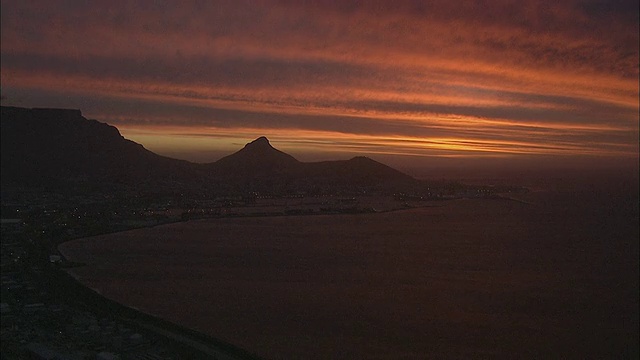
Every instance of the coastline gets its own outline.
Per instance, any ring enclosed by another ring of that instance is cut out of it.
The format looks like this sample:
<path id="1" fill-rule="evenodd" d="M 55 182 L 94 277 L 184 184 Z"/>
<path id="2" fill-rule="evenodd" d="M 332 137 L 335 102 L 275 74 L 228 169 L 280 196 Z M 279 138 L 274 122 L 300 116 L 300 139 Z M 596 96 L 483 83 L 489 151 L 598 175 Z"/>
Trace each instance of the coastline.
<path id="1" fill-rule="evenodd" d="M 192 329 L 187 328 L 152 314 L 145 312 L 140 309 L 120 303 L 103 295 L 100 290 L 86 285 L 82 283 L 82 277 L 72 269 L 85 264 L 67 268 L 56 267 L 49 278 L 59 290 L 74 294 L 71 304 L 85 306 L 98 313 L 108 313 L 124 323 L 143 329 L 165 339 L 181 351 L 187 353 L 195 359 L 207 359 L 214 358 L 220 360 L 260 360 L 261 358 L 241 348 Z M 57 251 L 65 261 L 69 261 L 68 255 L 58 248 L 65 242 L 58 244 Z M 82 240 L 80 238 L 67 241 Z M 123 232 L 128 230 L 118 231 Z"/>
<path id="2" fill-rule="evenodd" d="M 597 219 L 610 208 L 587 206 L 568 198 L 554 198 L 551 204 L 535 196 L 524 197 L 538 204 L 534 206 L 506 199 L 465 200 L 448 202 L 445 208 L 402 209 L 394 213 L 348 214 L 336 216 L 241 217 L 201 220 L 131 233 L 99 242 L 89 258 L 102 260 L 117 281 L 103 284 L 121 301 L 136 281 L 120 281 L 139 273 L 140 289 L 131 299 L 158 298 L 154 313 L 167 314 L 169 298 L 183 304 L 174 320 L 185 316 L 185 323 L 201 330 L 206 322 L 197 318 L 214 321 L 211 334 L 226 336 L 225 329 L 230 329 L 228 339 L 244 345 L 257 344 L 254 351 L 260 354 L 278 354 L 288 336 L 305 336 L 305 327 L 325 345 L 316 358 L 330 358 L 336 349 L 354 355 L 367 353 L 373 347 L 362 339 L 388 333 L 379 339 L 391 349 L 404 343 L 394 343 L 394 331 L 406 335 L 408 318 L 426 334 L 436 331 L 452 334 L 459 331 L 480 344 L 488 340 L 486 333 L 473 327 L 477 320 L 491 327 L 502 344 L 496 354 L 517 354 L 521 345 L 528 344 L 541 355 L 567 354 L 571 344 L 580 344 L 599 354 L 612 354 L 626 339 L 626 327 L 600 312 L 612 307 L 600 297 L 607 289 L 607 280 L 591 280 L 591 267 L 603 273 L 618 276 L 626 273 L 628 228 L 623 228 L 604 249 L 600 235 L 620 227 L 609 225 L 601 230 L 581 230 L 585 219 Z M 488 350 L 480 345 L 463 346 L 454 335 L 444 335 L 454 354 L 445 354 L 431 348 L 431 336 L 412 344 L 415 358 L 418 354 L 466 355 Z M 373 226 L 381 226 L 391 233 L 404 232 L 397 246 L 365 230 Z M 618 318 L 627 313 L 628 300 L 621 290 L 612 295 L 618 300 L 612 311 Z M 313 354 L 311 343 L 297 342 L 289 354 Z M 572 334 L 562 332 L 552 325 L 557 322 L 567 327 L 580 324 L 587 330 Z M 209 307 L 189 321 L 189 308 L 198 302 Z M 377 319 L 379 305 L 392 310 L 397 315 L 389 319 Z M 520 337 L 509 330 L 511 316 L 529 320 L 517 326 Z M 253 331 L 255 342 L 242 342 L 237 335 Z M 393 358 L 386 350 L 377 347 L 371 354 Z M 173 275 L 184 258 L 189 259 L 189 267 Z M 178 289 L 195 285 L 199 290 L 187 295 Z M 130 303 L 145 309 L 154 301 L 134 301 Z M 616 339 L 597 342 L 591 332 Z M 122 262 L 107 260 L 119 252 L 126 255 Z M 600 321 L 610 325 L 611 330 L 592 327 Z M 388 229 L 387 222 L 400 220 L 402 225 Z M 538 328 L 548 329 L 553 336 L 534 332 Z M 624 221 L 624 209 L 618 209 L 617 221 Z M 556 201 L 571 207 L 549 208 Z M 582 295 L 565 290 L 578 286 Z M 206 272 L 213 276 L 191 282 Z M 548 351 L 541 345 L 549 341 L 554 345 Z M 405 305 L 395 308 L 397 299 L 404 299 Z M 456 321 L 461 319 L 470 322 L 461 328 Z M 413 319 L 421 310 L 425 316 L 422 320 Z M 93 283 L 93 272 L 82 272 Z M 135 269 L 120 271 L 138 264 L 143 272 Z M 517 313 L 494 313 L 495 308 Z M 328 335 L 341 336 L 331 344 Z M 193 238 L 184 231 L 195 227 Z M 192 239 L 185 248 L 182 236 Z M 619 266 L 604 260 L 619 259 Z M 426 302 L 430 304 L 428 308 L 415 307 Z M 131 240 L 143 236 L 139 245 Z M 538 310 L 552 317 L 539 317 Z M 159 274 L 159 263 L 167 265 Z M 359 229 L 357 233 L 347 230 L 355 226 Z M 298 226 L 311 229 L 300 233 Z M 541 307 L 529 307 L 533 300 Z M 336 324 L 325 319 L 335 316 Z M 565 240 L 559 242 L 556 230 Z M 433 291 L 444 296 L 434 298 Z M 584 301 L 584 294 L 594 300 Z M 272 331 L 260 334 L 266 327 Z"/>
<path id="3" fill-rule="evenodd" d="M 355 212 L 337 213 L 312 213 L 290 214 L 282 212 L 234 215 L 172 221 L 148 226 L 144 226 L 81 238 L 72 239 L 59 243 L 55 248 L 63 259 L 63 264 L 75 264 L 69 267 L 59 267 L 55 269 L 63 274 L 58 281 L 66 282 L 68 286 L 83 294 L 83 298 L 100 311 L 107 311 L 114 314 L 124 321 L 135 326 L 140 327 L 192 351 L 196 351 L 205 358 L 214 357 L 218 359 L 261 359 L 257 356 L 237 346 L 193 329 L 183 326 L 154 314 L 144 311 L 137 307 L 127 305 L 108 298 L 97 288 L 92 287 L 83 283 L 83 278 L 74 269 L 90 265 L 69 260 L 74 257 L 61 249 L 61 245 L 70 242 L 87 240 L 96 237 L 115 234 L 144 229 L 151 229 L 163 226 L 168 226 L 195 221 L 209 221 L 217 219 L 257 218 L 314 217 L 341 216 L 345 215 L 360 216 L 400 212 L 408 212 L 421 209 L 438 208 L 456 204 L 460 201 L 470 200 L 483 201 L 508 200 L 526 204 L 532 204 L 500 196 L 495 196 L 488 198 L 461 198 L 445 199 L 434 201 L 418 201 L 408 206 L 399 206 L 382 210 L 372 211 L 364 210 Z"/>
<path id="4" fill-rule="evenodd" d="M 136 308 L 122 304 L 105 296 L 98 290 L 82 284 L 81 279 L 72 269 L 66 269 L 56 268 L 52 273 L 49 280 L 62 292 L 74 294 L 73 300 L 70 301 L 73 305 L 87 307 L 97 313 L 111 315 L 118 320 L 135 327 L 141 328 L 165 339 L 174 347 L 197 359 L 208 359 L 212 358 L 230 360 L 248 360 L 261 358 L 247 351 L 236 346 L 194 330 L 186 328 Z"/>

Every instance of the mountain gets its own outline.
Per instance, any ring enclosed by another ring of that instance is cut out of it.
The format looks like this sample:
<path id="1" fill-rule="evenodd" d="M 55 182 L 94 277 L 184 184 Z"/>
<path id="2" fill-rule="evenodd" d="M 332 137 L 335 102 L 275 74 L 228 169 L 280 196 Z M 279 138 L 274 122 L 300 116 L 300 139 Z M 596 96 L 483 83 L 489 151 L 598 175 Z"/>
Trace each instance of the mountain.
<path id="1" fill-rule="evenodd" d="M 413 178 L 395 169 L 364 156 L 358 156 L 348 160 L 329 161 L 305 164 L 305 169 L 304 176 L 310 178 L 323 179 L 326 181 L 337 181 L 350 184 L 364 185 L 391 184 L 406 183 L 415 181 Z"/>
<path id="2" fill-rule="evenodd" d="M 363 156 L 355 157 L 349 160 L 341 160 L 305 163 L 297 160 L 292 156 L 274 148 L 266 137 L 261 137 L 249 143 L 242 149 L 213 163 L 207 165 L 210 172 L 210 179 L 216 182 L 216 186 L 233 192 L 242 189 L 250 189 L 257 192 L 278 193 L 307 192 L 311 190 L 322 193 L 349 192 L 356 192 L 360 190 L 373 190 L 387 188 L 407 187 L 416 183 L 415 179 L 392 168 Z"/>
<path id="3" fill-rule="evenodd" d="M 205 194 L 239 194 L 252 192 L 271 193 L 311 192 L 322 193 L 375 191 L 391 191 L 416 185 L 418 180 L 366 157 L 357 157 L 347 160 L 307 163 L 298 161 L 292 156 L 274 148 L 266 137 L 260 137 L 244 146 L 241 150 L 209 164 L 197 164 L 158 155 L 146 149 L 141 145 L 124 138 L 114 126 L 84 118 L 79 110 L 55 109 L 29 109 L 13 107 L 1 107 L 1 128 L 2 186 L 32 186 L 65 187 L 80 185 L 109 185 L 114 184 L 131 189 L 172 191 L 182 193 L 186 191 Z"/>
<path id="4" fill-rule="evenodd" d="M 235 153 L 222 158 L 209 166 L 216 173 L 231 177 L 244 177 L 249 176 L 256 177 L 267 177 L 290 172 L 302 164 L 292 156 L 274 148 L 266 137 L 260 137 L 255 140 L 245 145 L 244 148 Z"/>
<path id="5" fill-rule="evenodd" d="M 115 127 L 93 120 L 88 120 L 82 116 L 80 110 L 54 109 L 28 109 L 13 107 L 1 107 L 1 145 L 2 185 L 49 185 L 61 183 L 103 182 L 130 185 L 151 182 L 156 183 L 178 181 L 178 176 L 193 169 L 189 162 L 164 157 L 147 150 L 141 145 L 122 137 Z"/>

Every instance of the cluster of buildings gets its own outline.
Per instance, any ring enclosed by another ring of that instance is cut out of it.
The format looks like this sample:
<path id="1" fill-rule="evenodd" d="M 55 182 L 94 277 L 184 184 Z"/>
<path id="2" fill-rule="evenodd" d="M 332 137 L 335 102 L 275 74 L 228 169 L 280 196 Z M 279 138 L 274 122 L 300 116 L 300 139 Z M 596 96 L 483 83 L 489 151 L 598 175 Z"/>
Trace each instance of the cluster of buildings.
<path id="1" fill-rule="evenodd" d="M 162 339 L 146 333 L 141 333 L 121 322 L 105 317 L 101 317 L 90 311 L 60 303 L 49 301 L 40 297 L 30 298 L 29 293 L 33 286 L 27 281 L 15 281 L 13 274 L 2 275 L 3 288 L 9 284 L 26 287 L 22 297 L 15 290 L 9 290 L 8 302 L 2 302 L 1 325 L 2 359 L 72 359 L 76 360 L 94 359 L 98 360 L 123 359 L 158 360 L 179 359 L 183 357 L 163 345 Z"/>
<path id="2" fill-rule="evenodd" d="M 68 297 L 55 294 L 50 282 L 51 274 L 60 263 L 60 258 L 52 254 L 48 259 L 35 259 L 42 254 L 33 254 L 36 248 L 24 228 L 24 223 L 19 219 L 2 219 L 2 230 L 0 260 L 1 279 L 0 320 L 0 350 L 2 359 L 38 359 L 109 360 L 113 359 L 160 360 L 193 358 L 192 354 L 186 354 L 180 349 L 173 348 L 165 338 L 108 314 L 100 314 L 76 301 L 73 294 L 66 294 Z"/>

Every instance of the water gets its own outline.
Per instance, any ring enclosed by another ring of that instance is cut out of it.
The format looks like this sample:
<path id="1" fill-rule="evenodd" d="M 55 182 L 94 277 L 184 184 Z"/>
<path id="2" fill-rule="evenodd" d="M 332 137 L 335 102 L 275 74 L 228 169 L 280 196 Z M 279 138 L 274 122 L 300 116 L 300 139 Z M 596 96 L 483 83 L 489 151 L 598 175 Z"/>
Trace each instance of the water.
<path id="1" fill-rule="evenodd" d="M 268 358 L 558 358 L 622 358 L 638 354 L 638 225 L 637 198 L 605 192 L 575 192 L 524 194 L 534 205 L 502 200 L 465 200 L 436 203 L 441 206 L 378 214 L 220 219 L 194 221 L 91 238 L 62 244 L 61 251 L 71 259 L 90 264 L 72 271 L 88 285 L 116 300 L 211 335 Z"/>

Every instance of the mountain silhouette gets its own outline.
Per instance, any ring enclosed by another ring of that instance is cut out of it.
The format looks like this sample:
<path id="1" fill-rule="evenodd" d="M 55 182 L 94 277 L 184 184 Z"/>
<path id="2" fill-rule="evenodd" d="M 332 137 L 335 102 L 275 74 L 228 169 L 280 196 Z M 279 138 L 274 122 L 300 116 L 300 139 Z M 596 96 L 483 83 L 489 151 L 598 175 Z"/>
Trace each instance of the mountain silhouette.
<path id="1" fill-rule="evenodd" d="M 1 142 L 2 184 L 41 185 L 50 185 L 60 182 L 64 183 L 83 182 L 100 182 L 130 184 L 142 184 L 154 179 L 153 183 L 170 182 L 186 171 L 192 171 L 190 162 L 160 156 L 146 149 L 141 145 L 122 137 L 115 127 L 93 120 L 88 120 L 82 116 L 80 110 L 54 109 L 28 109 L 12 107 L 1 107 Z"/>
<path id="2" fill-rule="evenodd" d="M 260 137 L 244 146 L 241 150 L 208 164 L 197 164 L 158 155 L 146 149 L 141 145 L 124 138 L 114 126 L 84 118 L 79 110 L 57 109 L 31 109 L 3 106 L 1 110 L 2 169 L 2 186 L 57 186 L 118 184 L 133 189 L 172 189 L 177 192 L 191 191 L 220 194 L 259 192 L 269 193 L 314 192 L 334 193 L 339 192 L 358 192 L 370 190 L 392 191 L 402 187 L 415 186 L 417 180 L 392 168 L 366 157 L 358 157 L 348 160 L 313 162 L 300 162 L 292 156 L 274 148 L 266 137 Z"/>
<path id="3" fill-rule="evenodd" d="M 267 177 L 282 174 L 291 173 L 301 163 L 292 156 L 274 148 L 266 137 L 260 137 L 255 140 L 245 145 L 242 149 L 237 152 L 222 158 L 208 166 L 214 171 L 214 173 L 229 177 Z"/>

